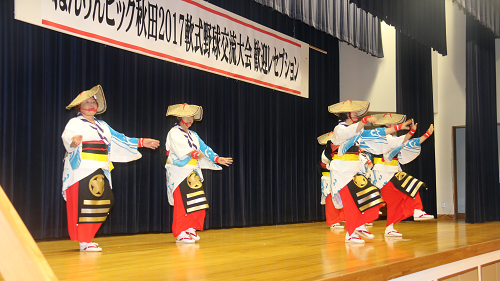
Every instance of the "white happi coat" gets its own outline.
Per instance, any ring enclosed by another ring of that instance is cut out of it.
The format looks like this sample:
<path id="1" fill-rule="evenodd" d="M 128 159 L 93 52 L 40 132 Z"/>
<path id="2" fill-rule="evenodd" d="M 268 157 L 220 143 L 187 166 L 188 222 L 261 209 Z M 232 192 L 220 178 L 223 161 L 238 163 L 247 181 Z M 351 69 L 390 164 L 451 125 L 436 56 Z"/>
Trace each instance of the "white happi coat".
<path id="1" fill-rule="evenodd" d="M 391 135 L 386 136 L 388 143 L 388 149 L 383 152 L 384 159 L 384 163 L 375 164 L 369 177 L 374 185 L 379 188 L 382 188 L 397 172 L 401 170 L 400 164 L 405 164 L 414 160 L 420 153 L 421 149 L 420 138 L 411 139 L 404 143 L 404 135 L 398 137 Z M 397 165 L 390 165 L 387 163 L 394 163 L 393 160 L 397 154 L 398 161 Z M 376 154 L 382 154 L 382 153 L 373 153 Z"/>
<path id="2" fill-rule="evenodd" d="M 320 204 L 325 205 L 326 203 L 326 197 L 331 193 L 332 187 L 330 176 L 330 172 L 326 173 L 327 172 L 323 172 L 321 178 L 321 190 L 322 194 L 321 195 L 321 199 Z M 325 156 L 325 151 L 323 151 L 321 157 L 321 162 L 325 164 L 327 169 L 329 169 L 329 165 L 331 161 Z"/>
<path id="3" fill-rule="evenodd" d="M 330 190 L 326 190 L 322 192 L 325 197 L 331 194 L 334 205 L 337 208 L 342 208 L 343 206 L 340 196 L 339 191 L 351 181 L 354 175 L 356 175 L 360 169 L 360 161 L 343 161 L 339 159 L 332 159 L 328 166 L 330 173 Z M 358 125 L 357 123 L 350 125 L 342 121 L 334 128 L 331 141 L 334 146 L 338 146 L 337 151 L 336 150 L 338 156 L 343 156 L 349 148 L 356 144 L 361 135 L 363 130 L 356 132 Z"/>
<path id="4" fill-rule="evenodd" d="M 105 122 L 94 118 L 95 124 L 87 120 L 79 113 L 78 116 L 69 120 L 61 137 L 67 153 L 64 159 L 63 182 L 63 186 L 62 190 L 63 196 L 66 200 L 65 192 L 67 188 L 91 174 L 98 169 L 102 169 L 112 189 L 112 183 L 110 173 L 110 162 L 129 162 L 143 157 L 137 150 L 138 138 L 130 138 L 114 130 Z M 82 144 L 76 147 L 71 147 L 72 137 L 77 135 L 82 135 L 82 142 L 93 141 L 103 141 L 108 147 L 108 161 L 99 161 L 86 159 L 82 159 Z"/>
<path id="5" fill-rule="evenodd" d="M 356 133 L 358 122 L 348 126 L 343 120 L 334 129 L 332 137 L 332 143 L 338 147 L 337 151 L 337 155 L 340 156 L 344 155 L 348 149 L 355 145 L 360 147 L 362 150 L 374 153 L 382 150 L 387 146 L 387 142 L 385 139 L 385 129 L 366 130 L 362 129 Z M 330 171 L 331 189 L 332 199 L 336 208 L 341 208 L 342 206 L 341 200 L 338 192 L 347 185 L 357 173 L 365 171 L 365 165 L 366 159 L 361 155 L 358 161 L 345 161 L 338 159 L 333 159 L 330 163 L 328 167 Z M 322 196 L 329 195 L 328 191 L 322 192 Z"/>
<path id="6" fill-rule="evenodd" d="M 173 194 L 175 190 L 179 185 L 192 171 L 196 171 L 202 181 L 204 180 L 201 169 L 221 170 L 222 168 L 215 163 L 215 158 L 219 156 L 199 138 L 198 134 L 193 131 L 189 130 L 185 132 L 180 125 L 176 124 L 169 132 L 166 139 L 166 150 L 170 152 L 165 166 L 166 170 L 167 190 L 168 198 L 170 205 L 174 205 L 174 199 Z M 205 156 L 194 165 L 188 163 L 193 159 L 190 155 L 193 150 L 200 152 Z"/>
<path id="7" fill-rule="evenodd" d="M 369 178 L 371 174 L 371 170 L 368 169 L 368 163 L 372 162 L 373 158 L 371 155 L 378 155 L 388 151 L 389 147 L 386 135 L 385 128 L 376 128 L 378 129 L 365 130 L 358 141 L 360 144 L 360 154 L 359 159 L 361 163 L 361 168 L 360 173 Z"/>

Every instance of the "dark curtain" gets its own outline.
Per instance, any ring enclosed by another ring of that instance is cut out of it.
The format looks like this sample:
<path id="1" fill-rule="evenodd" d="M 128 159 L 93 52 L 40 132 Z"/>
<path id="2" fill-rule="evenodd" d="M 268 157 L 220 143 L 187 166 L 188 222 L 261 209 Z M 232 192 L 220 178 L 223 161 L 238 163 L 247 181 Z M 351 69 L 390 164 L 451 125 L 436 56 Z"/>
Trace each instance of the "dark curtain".
<path id="1" fill-rule="evenodd" d="M 418 125 L 414 137 L 421 137 L 434 122 L 433 101 L 432 70 L 431 49 L 404 34 L 397 32 L 396 35 L 396 90 L 396 104 L 397 112 L 406 115 L 408 119 L 413 118 Z M 424 209 L 427 213 L 437 215 L 436 198 L 436 176 L 435 153 L 435 140 L 433 135 L 422 144 L 420 155 L 413 161 L 407 164 L 402 167 L 405 172 L 423 181 L 427 186 L 428 190 L 422 190 L 420 193 Z M 436 134 L 439 134 L 439 128 L 437 128 Z"/>
<path id="2" fill-rule="evenodd" d="M 469 14 L 471 15 L 482 24 L 492 31 L 497 38 L 500 38 L 500 1 L 496 0 L 453 0 L 453 2 L 458 4 L 462 8 Z"/>
<path id="3" fill-rule="evenodd" d="M 395 27 L 397 31 L 402 33 L 414 39 L 424 45 L 432 48 L 442 55 L 447 55 L 446 33 L 445 4 L 445 0 L 400 0 L 396 1 L 390 0 L 349 0 L 359 7 L 384 21 L 388 24 Z"/>
<path id="4" fill-rule="evenodd" d="M 272 8 L 277 11 L 290 17 L 301 21 L 317 29 L 325 32 L 355 47 L 376 57 L 383 58 L 383 50 L 381 36 L 380 20 L 368 12 L 359 8 L 347 0 L 252 0 Z"/>
<path id="5" fill-rule="evenodd" d="M 467 166 L 466 173 L 466 222 L 477 223 L 500 220 L 500 198 L 497 131 L 496 94 L 495 49 L 495 35 L 471 16 L 467 14 L 466 25 L 466 157 Z"/>
<path id="6" fill-rule="evenodd" d="M 234 157 L 234 165 L 221 171 L 204 171 L 205 183 L 211 208 L 206 219 L 206 228 L 238 227 L 324 220 L 324 212 L 320 202 L 320 178 L 315 169 L 322 149 L 317 143 L 316 137 L 332 129 L 335 124 L 327 110 L 328 105 L 338 102 L 339 96 L 338 41 L 332 37 L 252 1 L 211 1 L 250 19 L 327 51 L 327 55 L 314 51 L 310 51 L 310 98 L 306 99 L 190 68 L 129 52 L 16 21 L 13 17 L 14 0 L 0 1 L 0 83 L 1 95 L 0 114 L 0 183 L 35 239 L 67 237 L 65 203 L 61 195 L 62 160 L 65 152 L 60 136 L 66 123 L 75 114 L 64 109 L 80 92 L 98 84 L 102 85 L 109 106 L 105 114 L 97 116 L 116 130 L 132 137 L 152 137 L 160 140 L 163 147 L 167 132 L 175 122 L 164 116 L 168 105 L 185 102 L 203 106 L 205 115 L 202 122 L 195 122 L 193 128 L 207 144 L 222 156 Z M 160 151 L 141 150 L 143 156 L 140 160 L 124 164 L 116 163 L 112 173 L 115 198 L 115 206 L 98 234 L 156 232 L 170 232 L 173 208 L 167 202 L 164 164 L 160 160 Z"/>

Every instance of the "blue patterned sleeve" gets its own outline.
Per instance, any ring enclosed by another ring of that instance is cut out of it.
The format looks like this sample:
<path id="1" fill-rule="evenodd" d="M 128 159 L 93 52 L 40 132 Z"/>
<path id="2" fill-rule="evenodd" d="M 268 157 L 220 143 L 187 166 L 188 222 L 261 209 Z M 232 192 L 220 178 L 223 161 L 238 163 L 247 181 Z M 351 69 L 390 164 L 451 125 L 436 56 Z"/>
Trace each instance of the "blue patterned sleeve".
<path id="1" fill-rule="evenodd" d="M 198 150 L 202 153 L 209 159 L 213 162 L 215 163 L 215 158 L 219 156 L 219 155 L 214 152 L 210 147 L 206 145 L 200 137 L 196 134 L 196 135 L 198 138 L 200 146 L 200 150 Z"/>
<path id="2" fill-rule="evenodd" d="M 141 155 L 138 150 L 138 138 L 132 138 L 128 137 L 123 134 L 116 131 L 107 124 L 106 122 L 99 120 L 99 122 L 105 124 L 109 128 L 111 135 L 111 139 L 108 146 L 108 153 L 110 157 L 109 161 L 116 162 L 127 162 L 139 159 Z"/>
<path id="3" fill-rule="evenodd" d="M 405 144 L 404 149 L 407 149 L 412 150 L 420 148 L 421 144 L 420 142 L 420 138 L 415 138 L 411 139 Z"/>
<path id="4" fill-rule="evenodd" d="M 138 147 L 138 143 L 139 139 L 137 138 L 132 138 L 128 137 L 123 134 L 116 131 L 108 125 L 108 129 L 109 128 L 114 142 L 121 144 L 122 146 L 126 146 L 130 148 L 131 149 L 135 149 L 135 151 Z"/>
<path id="5" fill-rule="evenodd" d="M 420 148 L 421 150 L 420 138 L 412 138 L 414 139 L 410 139 L 407 143 L 405 143 L 401 150 L 405 152 L 414 153 L 420 154 Z"/>
<path id="6" fill-rule="evenodd" d="M 373 139 L 378 139 L 383 138 L 387 135 L 386 134 L 385 128 L 381 127 L 379 128 L 377 128 L 369 130 L 364 130 L 362 134 L 363 139 L 364 138 Z"/>
<path id="7" fill-rule="evenodd" d="M 71 165 L 72 169 L 76 169 L 80 167 L 81 161 L 80 149 L 81 143 L 77 148 L 71 152 L 68 153 L 69 158 L 69 162 Z"/>
<path id="8" fill-rule="evenodd" d="M 77 123 L 76 118 L 72 118 L 67 124 L 61 137 L 67 152 L 67 154 L 65 157 L 70 164 L 73 170 L 79 168 L 81 161 L 81 154 L 80 156 L 82 144 L 81 144 L 76 147 L 71 146 L 73 136 L 82 134 Z"/>
<path id="9" fill-rule="evenodd" d="M 398 154 L 398 159 L 400 164 L 406 164 L 414 160 L 420 154 L 421 146 L 420 142 L 420 138 L 413 138 L 415 139 L 411 139 L 404 144 L 402 146 Z"/>
<path id="10" fill-rule="evenodd" d="M 396 155 L 398 155 L 401 150 L 404 146 L 403 144 L 399 146 L 385 153 L 384 152 L 384 157 L 386 161 L 390 161 L 396 157 Z"/>
<path id="11" fill-rule="evenodd" d="M 377 129 L 367 130 L 363 131 L 359 140 L 359 146 L 361 150 L 369 152 L 373 154 L 380 154 L 384 151 L 387 144 L 387 140 L 386 135 L 385 128 L 375 128 Z"/>
<path id="12" fill-rule="evenodd" d="M 170 152 L 169 157 L 173 162 L 172 164 L 177 166 L 182 167 L 186 165 L 192 158 L 191 156 L 187 156 L 184 160 L 183 158 L 182 160 L 177 157 L 177 155 L 172 152 Z"/>

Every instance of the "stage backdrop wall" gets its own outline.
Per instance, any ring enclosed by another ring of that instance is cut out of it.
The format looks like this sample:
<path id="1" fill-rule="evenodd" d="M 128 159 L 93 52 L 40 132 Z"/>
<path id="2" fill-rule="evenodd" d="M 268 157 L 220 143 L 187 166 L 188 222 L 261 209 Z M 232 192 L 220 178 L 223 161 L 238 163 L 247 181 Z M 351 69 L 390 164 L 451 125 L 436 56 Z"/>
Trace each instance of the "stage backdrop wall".
<path id="1" fill-rule="evenodd" d="M 465 58 L 465 37 L 466 33 L 465 16 L 451 0 L 445 2 L 446 13 L 447 39 L 447 56 L 443 56 L 439 55 L 433 58 L 433 65 L 437 65 L 437 78 L 432 81 L 436 83 L 438 89 L 435 93 L 438 97 L 438 103 L 434 103 L 437 113 L 435 116 L 435 134 L 434 132 L 436 155 L 436 197 L 438 214 L 450 215 L 454 215 L 453 174 L 453 151 L 451 143 L 452 137 L 452 126 L 458 126 L 465 125 L 465 67 L 466 63 Z"/>
<path id="2" fill-rule="evenodd" d="M 396 29 L 382 21 L 381 26 L 381 33 L 384 50 L 384 58 L 377 58 L 354 47 L 344 42 L 340 42 L 339 54 L 340 68 L 340 100 L 365 100 L 370 101 L 370 111 L 383 112 L 396 112 Z"/>
<path id="3" fill-rule="evenodd" d="M 206 220 L 206 228 L 237 227 L 324 220 L 324 211 L 320 203 L 320 178 L 316 168 L 322 148 L 317 144 L 316 137 L 332 129 L 335 119 L 327 111 L 327 106 L 339 101 L 338 44 L 336 39 L 251 1 L 238 1 L 239 5 L 234 5 L 232 0 L 210 1 L 214 4 L 327 51 L 327 55 L 310 50 L 310 98 L 306 99 L 110 47 L 62 34 L 14 20 L 13 0 L 0 1 L 0 88 L 1 94 L 0 113 L 0 183 L 35 239 L 67 237 L 65 207 L 61 192 L 62 160 L 65 152 L 60 137 L 66 123 L 75 113 L 63 109 L 82 91 L 101 83 L 107 99 L 108 110 L 100 117 L 116 130 L 132 137 L 149 137 L 160 139 L 163 146 L 167 133 L 174 121 L 164 116 L 168 105 L 185 102 L 204 106 L 204 121 L 194 123 L 193 128 L 207 144 L 222 156 L 234 157 L 234 165 L 221 171 L 204 172 L 210 208 Z M 108 220 L 98 234 L 171 232 L 172 209 L 167 202 L 165 184 L 165 171 L 160 159 L 160 151 L 141 150 L 143 159 L 127 164 L 116 164 L 112 176 L 116 202 Z"/>

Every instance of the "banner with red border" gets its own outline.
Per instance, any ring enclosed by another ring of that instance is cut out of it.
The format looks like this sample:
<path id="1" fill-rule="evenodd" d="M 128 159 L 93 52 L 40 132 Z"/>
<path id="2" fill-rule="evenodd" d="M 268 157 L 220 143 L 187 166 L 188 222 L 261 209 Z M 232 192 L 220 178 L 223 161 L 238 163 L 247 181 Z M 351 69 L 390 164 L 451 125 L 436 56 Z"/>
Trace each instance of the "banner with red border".
<path id="1" fill-rule="evenodd" d="M 193 0 L 15 0 L 15 18 L 36 25 L 119 48 L 225 76 L 299 96 L 308 98 L 309 46 L 305 43 L 229 12 L 203 1 Z"/>

